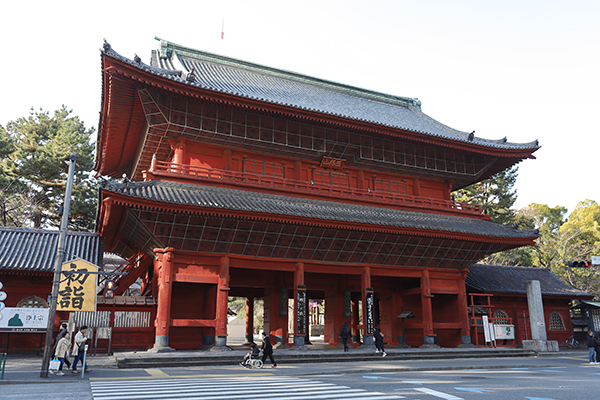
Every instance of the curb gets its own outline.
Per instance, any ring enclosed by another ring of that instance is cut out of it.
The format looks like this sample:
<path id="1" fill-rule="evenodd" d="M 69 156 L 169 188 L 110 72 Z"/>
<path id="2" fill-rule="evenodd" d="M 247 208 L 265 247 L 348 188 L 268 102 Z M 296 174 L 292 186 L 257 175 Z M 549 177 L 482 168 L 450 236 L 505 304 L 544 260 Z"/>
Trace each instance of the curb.
<path id="1" fill-rule="evenodd" d="M 482 370 L 495 370 L 510 369 L 533 368 L 552 368 L 554 365 L 540 365 L 519 364 L 502 366 L 497 365 L 479 366 L 474 366 L 420 367 L 402 367 L 378 368 L 350 369 L 327 371 L 326 375 L 343 375 L 371 373 L 375 374 L 390 373 L 437 371 Z M 4 380 L 0 380 L 0 386 L 5 385 L 36 384 L 58 384 L 84 382 L 89 382 L 89 377 L 82 379 L 75 379 L 71 378 L 56 380 L 41 380 L 44 378 L 39 378 L 39 380 L 14 380 L 8 381 Z M 306 377 L 313 376 L 317 377 L 325 374 L 321 373 L 298 373 L 296 374 L 288 374 L 288 376 L 301 376 Z M 97 380 L 112 380 L 115 378 L 97 378 Z M 141 377 L 131 377 L 132 381 Z M 150 380 L 153 378 L 147 377 L 143 378 Z M 263 370 L 252 370 L 258 372 Z M 175 375 L 174 379 L 178 379 Z"/>

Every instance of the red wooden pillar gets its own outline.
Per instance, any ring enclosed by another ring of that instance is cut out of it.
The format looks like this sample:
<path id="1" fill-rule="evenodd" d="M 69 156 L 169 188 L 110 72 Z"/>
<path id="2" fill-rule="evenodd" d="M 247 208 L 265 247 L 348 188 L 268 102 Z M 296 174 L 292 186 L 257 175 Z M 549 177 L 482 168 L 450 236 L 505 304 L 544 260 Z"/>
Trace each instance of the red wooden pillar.
<path id="1" fill-rule="evenodd" d="M 324 325 L 325 323 L 324 332 L 324 341 L 331 345 L 336 346 L 340 344 L 339 333 L 344 320 L 344 294 L 343 290 L 334 288 L 325 290 L 325 302 Z M 337 287 L 337 282 L 332 286 Z"/>
<path id="2" fill-rule="evenodd" d="M 298 262 L 300 263 L 296 263 L 294 274 L 294 347 L 303 347 L 305 343 L 306 329 L 307 302 L 306 287 L 304 284 L 304 263 Z"/>
<path id="3" fill-rule="evenodd" d="M 472 343 L 470 333 L 468 311 L 468 304 L 467 297 L 465 280 L 468 272 L 468 270 L 463 270 L 457 283 L 459 291 L 458 294 L 458 312 L 459 320 L 461 324 L 461 343 L 458 347 L 475 347 Z"/>
<path id="4" fill-rule="evenodd" d="M 293 174 L 293 179 L 297 180 L 301 180 L 302 178 L 302 162 L 300 161 L 296 161 L 292 164 L 294 165 Z"/>
<path id="5" fill-rule="evenodd" d="M 423 321 L 423 328 L 424 342 L 423 346 L 428 347 L 435 346 L 435 337 L 433 329 L 433 318 L 431 298 L 432 298 L 431 291 L 429 271 L 425 268 L 422 272 L 421 285 L 421 298 Z"/>
<path id="6" fill-rule="evenodd" d="M 361 339 L 359 329 L 359 302 L 357 298 L 352 298 L 352 319 L 351 324 L 352 338 L 352 342 L 356 344 L 361 344 Z"/>
<path id="7" fill-rule="evenodd" d="M 421 196 L 420 183 L 420 182 L 418 178 L 414 178 L 413 181 L 413 191 L 412 195 L 417 197 Z"/>
<path id="8" fill-rule="evenodd" d="M 174 351 L 168 346 L 169 342 L 170 315 L 172 287 L 172 278 L 174 262 L 174 248 L 166 248 L 164 249 L 155 249 L 156 257 L 154 262 L 157 275 L 157 286 L 158 296 L 157 313 L 155 321 L 155 343 L 152 351 L 160 352 L 165 351 Z"/>
<path id="9" fill-rule="evenodd" d="M 218 346 L 225 346 L 227 339 L 227 322 L 228 316 L 227 312 L 228 308 L 229 280 L 229 257 L 222 257 L 219 262 L 219 276 L 218 280 L 217 303 L 215 345 Z"/>
<path id="10" fill-rule="evenodd" d="M 275 346 L 277 347 L 287 343 L 288 330 L 287 325 L 287 303 L 288 298 L 287 289 L 284 287 L 282 273 L 278 273 L 275 282 L 268 282 L 268 286 L 265 288 L 264 305 L 264 331 L 269 333 L 270 337 L 275 340 Z"/>
<path id="11" fill-rule="evenodd" d="M 363 267 L 363 272 L 361 278 L 362 299 L 363 311 L 363 344 L 373 345 L 373 337 L 374 327 L 376 323 L 375 319 L 374 292 L 371 283 L 370 267 Z"/>
<path id="12" fill-rule="evenodd" d="M 229 149 L 224 149 L 223 152 L 223 169 L 229 171 L 233 170 L 232 161 L 232 151 Z"/>
<path id="13" fill-rule="evenodd" d="M 246 344 L 251 344 L 254 340 L 254 326 L 253 322 L 254 314 L 254 296 L 246 298 L 246 331 L 245 329 Z"/>
<path id="14" fill-rule="evenodd" d="M 182 164 L 185 164 L 186 154 L 186 137 L 180 137 L 176 139 L 170 139 L 169 141 L 172 151 L 173 149 L 173 154 L 172 163 L 174 164 L 171 169 L 175 172 L 184 172 Z"/>

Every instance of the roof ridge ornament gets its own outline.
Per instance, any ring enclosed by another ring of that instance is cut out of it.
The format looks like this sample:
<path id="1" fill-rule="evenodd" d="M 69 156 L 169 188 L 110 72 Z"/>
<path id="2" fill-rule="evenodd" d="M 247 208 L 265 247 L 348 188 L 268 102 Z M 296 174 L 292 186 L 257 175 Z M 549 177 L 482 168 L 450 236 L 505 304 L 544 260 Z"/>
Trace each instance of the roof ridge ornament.
<path id="1" fill-rule="evenodd" d="M 104 40 L 103 47 L 102 47 L 104 52 L 110 52 L 112 48 L 110 44 L 109 44 L 105 38 L 104 37 L 103 42 Z"/>
<path id="2" fill-rule="evenodd" d="M 186 81 L 190 82 L 194 82 L 196 80 L 195 73 L 195 69 L 193 66 L 190 71 L 187 73 L 185 77 Z"/>
<path id="3" fill-rule="evenodd" d="M 474 137 L 475 131 L 472 131 L 468 136 L 468 141 L 473 141 L 474 139 Z"/>
<path id="4" fill-rule="evenodd" d="M 142 60 L 141 59 L 137 54 L 138 53 L 134 53 L 134 60 L 137 64 L 141 64 Z"/>

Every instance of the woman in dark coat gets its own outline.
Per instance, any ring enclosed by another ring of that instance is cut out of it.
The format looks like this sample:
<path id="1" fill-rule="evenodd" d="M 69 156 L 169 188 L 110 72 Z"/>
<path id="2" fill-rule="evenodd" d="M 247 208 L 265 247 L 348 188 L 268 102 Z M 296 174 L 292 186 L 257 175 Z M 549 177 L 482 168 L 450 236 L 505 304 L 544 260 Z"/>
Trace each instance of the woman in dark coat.
<path id="1" fill-rule="evenodd" d="M 263 343 L 261 348 L 263 352 L 262 362 L 264 363 L 265 362 L 267 357 L 269 357 L 271 362 L 272 362 L 272 368 L 276 367 L 277 365 L 273 357 L 273 348 L 270 340 L 270 336 L 263 331 Z"/>
<path id="2" fill-rule="evenodd" d="M 383 337 L 379 329 L 380 328 L 375 327 L 373 336 L 374 336 L 376 348 L 376 353 L 383 352 L 382 357 L 388 356 L 384 349 L 383 338 Z"/>
<path id="3" fill-rule="evenodd" d="M 344 323 L 340 331 L 340 337 L 344 347 L 344 352 L 346 352 L 349 350 L 348 343 L 349 338 L 350 334 L 350 330 L 348 326 L 347 321 L 344 321 Z"/>

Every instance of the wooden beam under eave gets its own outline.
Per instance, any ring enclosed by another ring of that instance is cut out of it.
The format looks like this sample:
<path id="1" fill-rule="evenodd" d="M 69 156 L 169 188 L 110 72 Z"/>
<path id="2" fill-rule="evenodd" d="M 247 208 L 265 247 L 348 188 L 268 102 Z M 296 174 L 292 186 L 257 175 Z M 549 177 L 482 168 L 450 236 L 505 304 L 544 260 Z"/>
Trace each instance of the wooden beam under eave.
<path id="1" fill-rule="evenodd" d="M 216 320 L 212 319 L 171 319 L 171 327 L 216 327 Z"/>
<path id="2" fill-rule="evenodd" d="M 219 277 L 215 275 L 216 276 L 202 275 L 188 274 L 176 273 L 174 279 L 175 282 L 196 283 L 217 284 Z"/>

